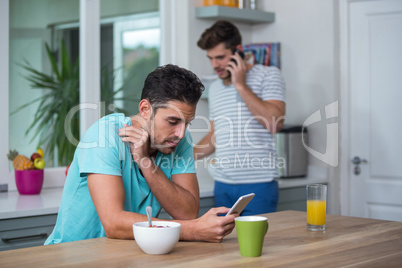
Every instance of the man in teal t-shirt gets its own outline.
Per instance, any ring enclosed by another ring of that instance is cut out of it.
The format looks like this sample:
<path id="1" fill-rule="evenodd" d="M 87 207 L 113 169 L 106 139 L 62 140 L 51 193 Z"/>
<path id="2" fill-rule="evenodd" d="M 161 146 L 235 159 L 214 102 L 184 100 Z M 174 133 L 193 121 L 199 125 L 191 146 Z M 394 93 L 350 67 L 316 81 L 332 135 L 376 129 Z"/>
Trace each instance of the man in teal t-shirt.
<path id="1" fill-rule="evenodd" d="M 214 208 L 201 217 L 197 218 L 199 206 L 199 189 L 195 171 L 191 136 L 186 129 L 190 121 L 194 118 L 196 105 L 202 93 L 203 85 L 192 72 L 173 65 L 166 65 L 149 74 L 145 82 L 139 107 L 139 113 L 131 118 L 120 114 L 114 114 L 103 117 L 87 130 L 76 149 L 73 161 L 68 172 L 55 228 L 44 245 L 106 236 L 112 238 L 133 239 L 132 224 L 141 221 L 146 221 L 145 208 L 151 205 L 153 209 L 153 217 L 157 217 L 162 207 L 178 222 L 182 224 L 181 240 L 197 240 L 219 242 L 234 229 L 234 215 L 218 218 L 218 214 L 226 213 L 229 209 L 224 207 Z"/>

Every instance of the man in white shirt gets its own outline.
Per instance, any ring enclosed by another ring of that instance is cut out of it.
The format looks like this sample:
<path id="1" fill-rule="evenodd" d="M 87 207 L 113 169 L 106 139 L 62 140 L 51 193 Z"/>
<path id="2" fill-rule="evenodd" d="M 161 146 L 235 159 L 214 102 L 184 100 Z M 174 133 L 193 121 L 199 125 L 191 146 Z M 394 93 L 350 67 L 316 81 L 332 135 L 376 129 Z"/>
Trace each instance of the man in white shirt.
<path id="1" fill-rule="evenodd" d="M 252 192 L 256 194 L 254 198 L 241 215 L 249 215 L 272 212 L 276 211 L 279 194 L 278 183 L 273 179 L 278 176 L 276 164 L 276 150 L 273 136 L 282 126 L 286 108 L 285 101 L 285 84 L 279 69 L 256 64 L 251 65 L 244 61 L 241 56 L 243 48 L 241 44 L 242 40 L 240 33 L 236 26 L 227 21 L 221 20 L 204 31 L 197 44 L 201 49 L 205 50 L 212 66 L 218 75 L 219 79 L 210 85 L 209 92 L 210 131 L 194 148 L 195 159 L 198 160 L 215 153 L 215 171 L 214 177 L 215 183 L 214 194 L 216 206 L 232 206 L 239 196 Z"/>

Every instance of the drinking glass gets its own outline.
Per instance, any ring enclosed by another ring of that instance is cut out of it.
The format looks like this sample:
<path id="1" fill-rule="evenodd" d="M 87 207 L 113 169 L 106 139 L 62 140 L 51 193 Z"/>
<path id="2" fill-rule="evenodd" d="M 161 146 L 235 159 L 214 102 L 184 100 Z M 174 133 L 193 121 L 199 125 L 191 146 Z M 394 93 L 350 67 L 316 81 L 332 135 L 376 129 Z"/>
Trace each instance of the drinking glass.
<path id="1" fill-rule="evenodd" d="M 307 185 L 307 229 L 311 231 L 324 231 L 326 227 L 326 208 L 327 190 L 327 186 L 323 184 L 314 184 L 310 185 Z"/>

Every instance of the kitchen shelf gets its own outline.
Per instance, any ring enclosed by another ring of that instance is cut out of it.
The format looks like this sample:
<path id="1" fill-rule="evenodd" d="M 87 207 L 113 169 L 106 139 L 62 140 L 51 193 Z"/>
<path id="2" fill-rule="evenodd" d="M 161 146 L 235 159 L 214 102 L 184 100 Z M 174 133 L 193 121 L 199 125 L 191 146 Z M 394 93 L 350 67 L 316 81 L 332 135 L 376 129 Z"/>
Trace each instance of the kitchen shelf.
<path id="1" fill-rule="evenodd" d="M 196 18 L 205 19 L 224 19 L 233 21 L 238 22 L 253 24 L 264 23 L 271 23 L 275 21 L 275 13 L 269 12 L 259 11 L 261 10 L 242 9 L 215 5 L 215 6 L 200 7 L 196 8 Z"/>

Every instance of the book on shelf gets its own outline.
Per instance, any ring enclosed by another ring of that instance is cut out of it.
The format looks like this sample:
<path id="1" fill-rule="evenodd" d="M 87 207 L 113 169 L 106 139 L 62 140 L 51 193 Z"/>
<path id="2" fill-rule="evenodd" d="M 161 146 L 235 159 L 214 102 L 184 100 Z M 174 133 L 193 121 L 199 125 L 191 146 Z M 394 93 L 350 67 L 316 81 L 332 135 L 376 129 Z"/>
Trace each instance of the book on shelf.
<path id="1" fill-rule="evenodd" d="M 275 42 L 273 43 L 265 43 L 251 44 L 247 44 L 243 46 L 245 55 L 245 60 L 251 64 L 261 64 L 267 66 L 275 66 L 280 69 L 281 67 L 280 55 L 280 51 L 281 51 L 279 42 Z"/>

